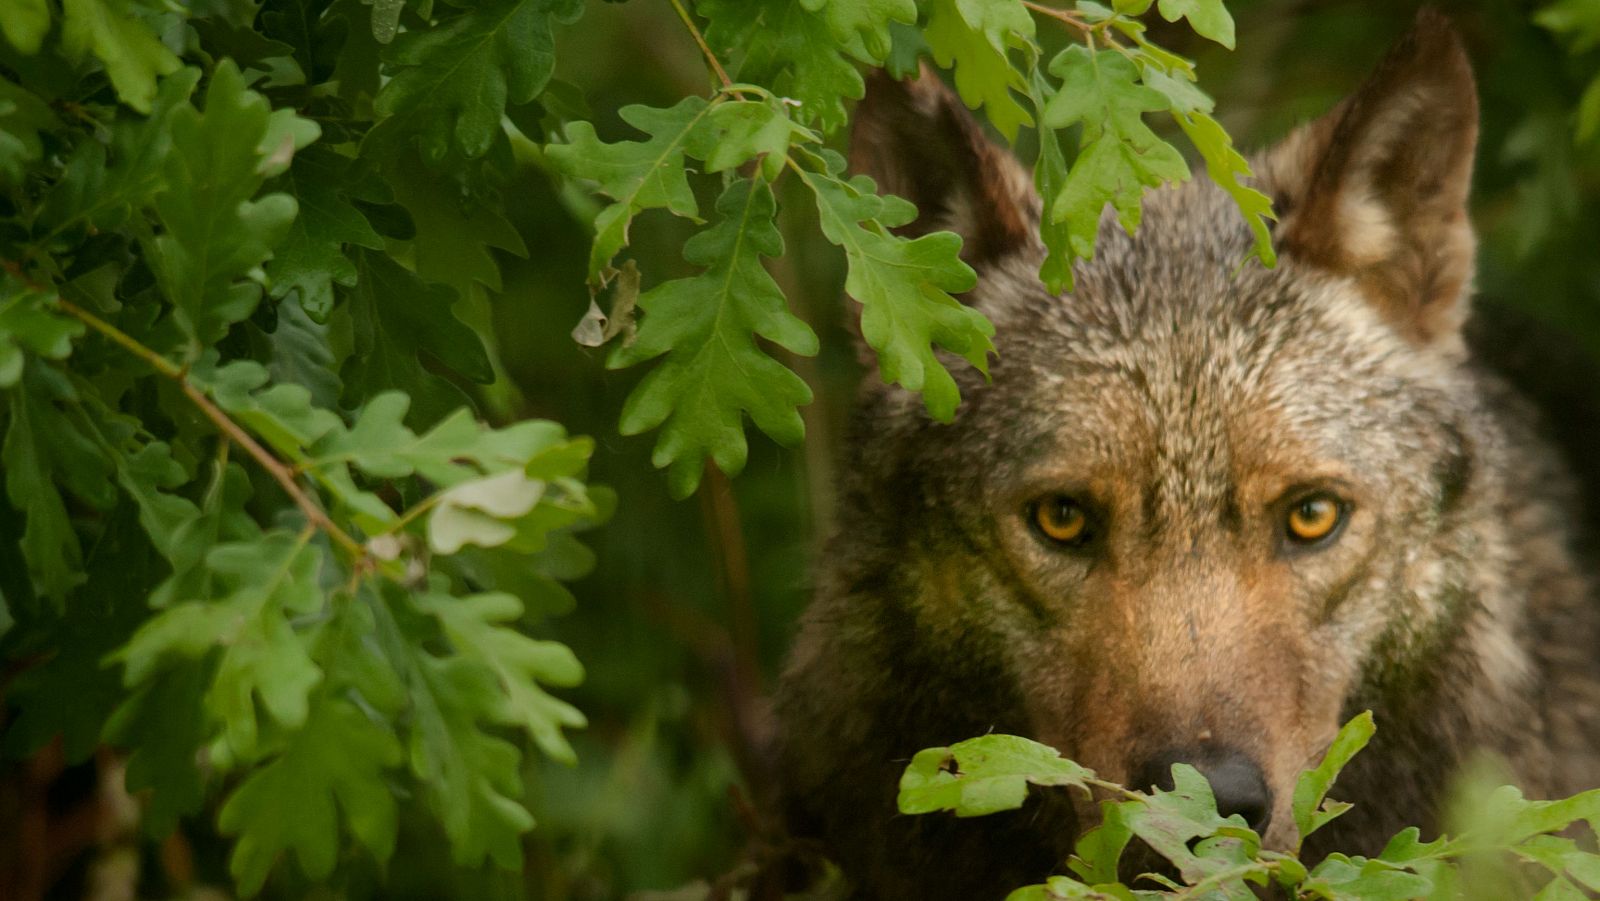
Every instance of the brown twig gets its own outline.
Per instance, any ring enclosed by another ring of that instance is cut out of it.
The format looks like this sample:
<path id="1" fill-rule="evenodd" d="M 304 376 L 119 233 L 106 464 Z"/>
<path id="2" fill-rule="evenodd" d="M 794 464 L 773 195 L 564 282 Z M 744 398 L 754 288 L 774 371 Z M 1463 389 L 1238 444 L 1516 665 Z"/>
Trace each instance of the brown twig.
<path id="1" fill-rule="evenodd" d="M 233 420 L 187 378 L 186 370 L 94 314 L 57 295 L 57 308 L 93 329 L 145 362 L 158 372 L 176 381 L 184 394 L 216 427 L 222 434 L 245 450 L 283 489 L 312 525 L 324 532 L 356 561 L 358 567 L 368 557 L 364 546 L 332 521 L 316 502 L 296 481 L 290 469 Z M 5 268 L 16 275 L 13 261 L 6 261 Z"/>
<path id="2" fill-rule="evenodd" d="M 690 14 L 680 0 L 668 0 L 684 23 L 716 76 L 724 88 L 732 87 L 733 83 L 727 72 L 712 50 Z"/>
<path id="3" fill-rule="evenodd" d="M 1049 6 L 1029 0 L 1022 0 L 1022 5 L 1032 11 L 1048 17 L 1053 18 L 1086 32 L 1094 30 L 1095 26 L 1089 23 L 1074 12 Z"/>

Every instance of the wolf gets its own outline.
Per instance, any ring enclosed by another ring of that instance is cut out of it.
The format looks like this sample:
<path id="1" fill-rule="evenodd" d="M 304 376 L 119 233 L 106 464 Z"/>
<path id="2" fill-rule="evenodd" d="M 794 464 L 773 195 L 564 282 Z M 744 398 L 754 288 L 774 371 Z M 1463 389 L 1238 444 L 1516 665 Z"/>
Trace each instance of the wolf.
<path id="1" fill-rule="evenodd" d="M 1484 362 L 1471 334 L 1493 349 L 1506 334 L 1472 314 L 1475 241 L 1467 210 L 1478 120 L 1472 69 L 1460 38 L 1443 16 L 1425 11 L 1356 93 L 1254 159 L 1257 185 L 1275 200 L 1277 267 L 1243 266 L 1253 238 L 1223 191 L 1203 178 L 1149 192 L 1135 235 L 1103 219 L 1094 259 L 1077 264 L 1070 293 L 1057 296 L 1040 285 L 1039 203 L 1023 165 L 990 139 L 936 77 L 873 81 L 856 115 L 851 165 L 922 211 L 910 231 L 955 230 L 980 280 L 966 299 L 994 321 L 999 352 L 990 378 L 962 373 L 963 402 L 952 424 L 933 423 L 912 396 L 866 380 L 846 443 L 838 521 L 776 697 L 784 803 L 791 832 L 819 840 L 863 899 L 984 899 L 1059 871 L 1092 808 L 1064 792 L 1037 792 L 1020 811 L 969 820 L 896 814 L 896 780 L 915 751 L 997 731 L 1032 737 L 1121 784 L 1161 785 L 1175 762 L 1191 763 L 1211 780 L 1222 812 L 1241 815 L 1275 848 L 1295 845 L 1290 796 L 1298 773 L 1318 760 L 1348 717 L 1372 709 L 1378 735 L 1339 779 L 1333 795 L 1356 806 L 1308 842 L 1306 853 L 1374 853 L 1407 824 L 1436 829 L 1451 774 L 1477 754 L 1495 754 L 1531 796 L 1561 796 L 1600 785 L 1600 610 L 1579 537 L 1585 500 L 1538 407 Z"/>

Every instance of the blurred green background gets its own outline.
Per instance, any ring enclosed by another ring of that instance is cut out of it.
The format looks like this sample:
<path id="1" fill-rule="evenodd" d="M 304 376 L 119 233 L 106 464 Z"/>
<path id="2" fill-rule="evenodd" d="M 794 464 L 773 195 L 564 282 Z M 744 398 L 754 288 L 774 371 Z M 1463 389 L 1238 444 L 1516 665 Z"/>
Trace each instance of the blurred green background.
<path id="1" fill-rule="evenodd" d="M 844 419 L 859 375 L 843 322 L 855 312 L 841 299 L 842 259 L 818 234 L 790 179 L 778 186 L 789 251 L 773 272 L 801 316 L 822 336 L 823 351 L 815 360 L 786 359 L 814 388 L 817 400 L 804 410 L 808 437 L 803 449 L 779 449 L 753 431 L 750 464 L 736 481 L 714 477 L 688 502 L 670 501 L 664 478 L 648 465 L 653 437 L 623 438 L 615 432 L 620 404 L 643 371 L 607 372 L 601 351 L 581 348 L 568 337 L 589 303 L 583 284 L 588 239 L 579 197 L 565 196 L 533 159 L 513 204 L 533 258 L 501 257 L 506 289 L 490 311 L 511 388 L 494 398 L 501 415 L 550 417 L 598 440 L 593 479 L 616 487 L 621 503 L 614 521 L 589 537 L 600 563 L 576 588 L 578 609 L 547 626 L 588 665 L 589 681 L 570 698 L 590 716 L 591 727 L 573 737 L 582 760 L 575 769 L 544 763 L 534 780 L 536 816 L 529 867 L 520 877 L 485 875 L 477 897 L 610 898 L 712 878 L 736 865 L 747 834 L 729 790 L 759 795 L 740 756 L 765 728 L 763 699 L 776 680 L 796 617 L 806 602 L 812 553 L 832 522 L 831 482 Z M 1600 63 L 1596 53 L 1576 54 L 1531 19 L 1540 4 L 1497 1 L 1437 3 L 1463 30 L 1478 70 L 1483 116 L 1476 180 L 1475 217 L 1481 235 L 1479 293 L 1523 309 L 1600 351 L 1600 150 L 1573 140 L 1574 107 Z M 1229 0 L 1238 28 L 1238 50 L 1230 53 L 1152 16 L 1158 42 L 1198 60 L 1201 85 L 1218 100 L 1218 115 L 1242 147 L 1258 149 L 1331 106 L 1363 78 L 1420 3 Z M 596 3 L 560 39 L 558 77 L 583 86 L 598 132 L 609 141 L 632 136 L 615 111 L 628 103 L 666 105 L 707 87 L 701 58 L 668 4 Z M 678 252 L 693 226 L 654 212 L 636 223 L 631 251 L 648 284 L 689 273 Z M 1041 40 L 1049 47 L 1070 37 L 1041 19 Z"/>

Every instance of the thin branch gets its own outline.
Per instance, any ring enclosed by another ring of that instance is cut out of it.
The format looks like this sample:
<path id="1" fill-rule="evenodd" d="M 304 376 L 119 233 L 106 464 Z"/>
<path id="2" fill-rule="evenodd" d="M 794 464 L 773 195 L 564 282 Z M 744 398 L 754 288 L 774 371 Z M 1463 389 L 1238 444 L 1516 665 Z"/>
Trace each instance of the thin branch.
<path id="1" fill-rule="evenodd" d="M 1095 27 L 1072 11 L 1052 7 L 1030 0 L 1022 0 L 1022 5 L 1031 10 L 1042 15 L 1055 19 L 1085 32 L 1092 31 Z"/>
<path id="2" fill-rule="evenodd" d="M 681 0 L 668 0 L 684 23 L 716 76 L 724 88 L 732 87 L 733 83 L 727 72 L 712 50 Z"/>
<path id="3" fill-rule="evenodd" d="M 249 433 L 233 420 L 187 378 L 185 370 L 106 321 L 58 295 L 57 308 L 77 319 L 147 363 L 158 372 L 176 381 L 185 395 L 224 435 L 247 452 L 285 491 L 311 524 L 324 532 L 359 564 L 368 557 L 365 547 L 332 521 L 316 502 L 296 481 L 291 471 Z M 5 267 L 11 271 L 13 264 L 8 261 Z"/>

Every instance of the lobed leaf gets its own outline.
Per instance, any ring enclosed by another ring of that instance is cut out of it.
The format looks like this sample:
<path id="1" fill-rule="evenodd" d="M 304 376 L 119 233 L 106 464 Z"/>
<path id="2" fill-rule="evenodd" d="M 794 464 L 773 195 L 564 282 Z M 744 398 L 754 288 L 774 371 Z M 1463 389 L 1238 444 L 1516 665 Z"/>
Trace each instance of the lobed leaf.
<path id="1" fill-rule="evenodd" d="M 72 352 L 74 340 L 83 334 L 85 327 L 82 322 L 57 314 L 53 308 L 55 297 L 25 286 L 8 275 L 0 277 L 0 389 L 14 387 L 22 378 L 25 357 L 28 352 L 50 360 L 66 360 Z"/>
<path id="2" fill-rule="evenodd" d="M 1366 711 L 1351 720 L 1342 727 L 1322 759 L 1316 767 L 1301 774 L 1296 783 L 1293 797 L 1292 810 L 1300 841 L 1350 808 L 1349 804 L 1335 803 L 1324 805 L 1326 794 L 1345 765 L 1370 741 L 1376 729 L 1371 712 Z"/>
<path id="3" fill-rule="evenodd" d="M 244 78 L 231 61 L 220 63 L 207 89 L 204 114 L 188 106 L 178 108 L 171 116 L 172 150 L 165 157 L 166 190 L 158 194 L 151 205 L 165 232 L 149 241 L 148 254 L 158 282 L 174 308 L 178 324 L 190 342 L 211 343 L 253 311 L 261 296 L 257 284 L 240 280 L 269 257 L 273 246 L 285 235 L 297 211 L 294 199 L 279 193 L 252 200 L 266 178 L 281 163 L 273 156 L 286 146 L 291 153 L 316 137 L 317 126 L 287 110 L 272 111 L 267 99 L 246 88 Z"/>
<path id="4" fill-rule="evenodd" d="M 960 395 L 954 379 L 934 352 L 934 345 L 951 351 L 986 373 L 994 327 L 981 313 L 963 305 L 951 295 L 972 289 L 976 274 L 959 258 L 960 237 L 942 231 L 907 240 L 888 230 L 913 220 L 916 208 L 902 199 L 877 195 L 871 180 L 860 176 L 845 182 L 839 175 L 843 161 L 829 153 L 823 171 L 806 174 L 806 182 L 815 194 L 824 236 L 845 250 L 848 264 L 845 292 L 862 304 L 861 329 L 864 338 L 877 354 L 882 379 L 922 393 L 928 413 L 939 421 L 951 421 Z"/>
<path id="5" fill-rule="evenodd" d="M 856 58 L 867 63 L 883 63 L 891 48 L 889 29 L 891 22 L 916 23 L 917 11 L 915 0 L 798 0 L 799 4 L 808 11 L 820 13 L 826 22 L 835 42 Z"/>
<path id="6" fill-rule="evenodd" d="M 243 896 L 253 896 L 260 890 L 271 868 L 286 851 L 293 850 L 307 876 L 320 881 L 331 875 L 340 849 L 340 812 L 356 840 L 383 863 L 393 851 L 397 829 L 397 802 L 384 774 L 402 761 L 401 747 L 389 728 L 338 697 L 322 694 L 312 703 L 304 725 L 294 733 L 281 754 L 251 772 L 222 806 L 217 823 L 223 834 L 236 837 L 228 866 Z"/>
<path id="7" fill-rule="evenodd" d="M 928 21 L 922 33 L 938 65 L 954 69 L 955 88 L 964 102 L 972 109 L 985 108 L 991 122 L 1010 141 L 1015 141 L 1020 126 L 1033 126 L 1033 119 L 1012 94 L 1012 89 L 1027 90 L 1027 77 L 1009 58 L 1008 51 L 1015 46 L 1033 49 L 1034 22 L 1021 0 L 933 0 L 928 7 Z"/>
<path id="8" fill-rule="evenodd" d="M 699 0 L 696 7 L 708 20 L 706 38 L 721 57 L 728 60 L 737 51 L 744 55 L 735 70 L 740 81 L 759 83 L 794 103 L 794 116 L 803 123 L 814 124 L 830 134 L 849 120 L 845 102 L 863 97 L 865 88 L 860 71 L 836 43 L 823 16 L 794 0 Z"/>
<path id="9" fill-rule="evenodd" d="M 90 54 L 102 64 L 119 98 L 130 107 L 142 113 L 150 113 L 157 90 L 157 78 L 177 71 L 181 65 L 178 57 L 161 42 L 156 29 L 138 16 L 129 0 L 62 0 L 62 49 L 69 58 L 81 59 Z"/>
<path id="10" fill-rule="evenodd" d="M 724 220 L 691 239 L 684 247 L 685 259 L 705 269 L 700 275 L 659 284 L 639 297 L 637 306 L 645 312 L 634 341 L 614 349 L 607 364 L 615 369 L 666 356 L 631 393 L 623 408 L 620 429 L 626 435 L 663 427 L 652 460 L 657 467 L 669 467 L 673 495 L 684 498 L 698 487 L 705 457 L 711 457 L 723 471 L 733 476 L 742 469 L 747 452 L 741 416 L 747 413 L 759 428 L 781 444 L 795 444 L 803 438 L 804 426 L 796 406 L 810 402 L 812 392 L 798 376 L 766 353 L 755 340 L 758 335 L 798 355 L 815 355 L 819 344 L 810 327 L 790 313 L 780 289 L 764 268 L 760 258 L 781 256 L 784 244 L 774 222 L 777 202 L 764 182 L 742 179 L 731 182 L 716 205 Z"/>
<path id="11" fill-rule="evenodd" d="M 1079 155 L 1051 203 L 1046 217 L 1053 224 L 1066 223 L 1066 245 L 1073 257 L 1091 257 L 1105 205 L 1113 206 L 1126 232 L 1136 231 L 1141 217 L 1141 201 L 1144 188 L 1189 178 L 1189 169 L 1176 149 L 1156 136 L 1143 121 L 1142 113 L 1167 109 L 1170 101 L 1162 94 L 1139 82 L 1139 71 L 1133 62 L 1113 50 L 1092 51 L 1076 44 L 1063 51 L 1051 62 L 1049 71 L 1063 79 L 1059 90 L 1045 103 L 1044 124 L 1052 128 L 1082 125 Z"/>
<path id="12" fill-rule="evenodd" d="M 1186 19 L 1197 34 L 1214 41 L 1231 50 L 1235 45 L 1235 32 L 1234 23 L 1224 4 L 1224 0 L 1159 0 L 1157 7 L 1162 17 L 1171 23 L 1181 18 Z"/>
<path id="13" fill-rule="evenodd" d="M 355 255 L 357 285 L 348 297 L 353 336 L 353 351 L 339 371 L 344 383 L 344 401 L 351 406 L 386 391 L 403 391 L 411 397 L 411 421 L 418 424 L 436 421 L 469 402 L 463 390 L 422 364 L 425 357 L 480 383 L 492 379 L 492 368 L 482 339 L 453 312 L 457 295 L 447 287 L 428 284 L 385 253 L 358 250 Z"/>
<path id="14" fill-rule="evenodd" d="M 391 75 L 373 101 L 378 123 L 365 138 L 363 155 L 394 155 L 414 143 L 426 161 L 436 166 L 455 150 L 469 159 L 481 157 L 489 148 L 509 104 L 521 105 L 532 101 L 546 86 L 554 69 L 554 24 L 575 22 L 584 9 L 581 0 L 486 0 L 426 27 L 401 33 L 383 54 Z M 381 42 L 392 27 L 379 28 L 380 8 L 374 8 L 374 32 Z M 399 4 L 388 7 L 396 15 Z"/>
<path id="15" fill-rule="evenodd" d="M 276 531 L 254 541 L 219 544 L 205 556 L 223 594 L 213 599 L 190 599 L 173 605 L 144 624 L 123 648 L 109 658 L 125 665 L 125 682 L 130 688 L 144 683 L 164 667 L 186 660 L 198 660 L 219 651 L 217 667 L 206 693 L 205 710 L 220 727 L 217 748 L 247 761 L 260 752 L 257 700 L 274 721 L 292 730 L 302 726 L 308 714 L 310 690 L 321 680 L 321 671 L 311 659 L 306 638 L 291 625 L 291 617 L 319 610 L 326 601 L 317 579 L 322 564 L 320 552 L 303 537 Z"/>
<path id="16" fill-rule="evenodd" d="M 961 817 L 980 816 L 1020 807 L 1026 798 L 1028 785 L 1076 787 L 1087 790 L 1086 782 L 1094 773 L 1063 757 L 1054 748 L 1020 737 L 993 733 L 944 748 L 925 749 L 915 755 L 901 777 L 897 806 L 901 813 L 916 814 L 947 810 Z"/>
<path id="17" fill-rule="evenodd" d="M 492 671 L 498 682 L 500 696 L 492 711 L 495 721 L 523 729 L 546 755 L 561 762 L 576 763 L 576 755 L 560 730 L 586 726 L 586 719 L 576 708 L 550 695 L 542 685 L 569 688 L 581 683 L 585 671 L 568 647 L 557 642 L 533 640 L 510 627 L 523 615 L 523 604 L 510 594 L 494 593 L 460 598 L 431 594 L 418 597 L 418 608 L 437 617 L 461 659 L 474 661 Z"/>
<path id="18" fill-rule="evenodd" d="M 477 867 L 488 857 L 503 868 L 516 869 L 523 862 L 520 835 L 533 827 L 533 818 L 521 804 L 520 755 L 514 745 L 484 731 L 479 724 L 497 722 L 504 709 L 504 698 L 495 673 L 477 662 L 459 658 L 438 659 L 426 654 L 419 656 L 416 679 L 410 685 L 415 718 L 408 755 L 412 771 L 423 784 L 427 798 L 451 842 L 457 864 Z"/>
<path id="19" fill-rule="evenodd" d="M 346 244 L 382 251 L 383 238 L 374 230 L 364 214 L 350 203 L 346 194 L 352 161 L 331 151 L 316 147 L 295 157 L 291 168 L 271 186 L 295 200 L 298 213 L 265 267 L 273 297 L 284 298 L 293 293 L 306 313 L 318 322 L 325 321 L 334 306 L 334 283 L 348 288 L 356 283 L 356 267 L 345 251 Z"/>
<path id="20" fill-rule="evenodd" d="M 592 284 L 628 240 L 628 229 L 634 216 L 647 209 L 666 209 L 679 216 L 698 219 L 698 208 L 686 176 L 685 152 L 712 106 L 702 98 L 691 96 L 664 110 L 635 105 L 622 108 L 619 115 L 628 123 L 651 137 L 645 141 L 600 142 L 589 122 L 574 122 L 567 127 L 567 143 L 550 145 L 546 152 L 557 169 L 567 176 L 595 181 L 599 190 L 616 201 L 598 213 L 594 225 L 596 235 L 589 261 L 589 276 Z"/>
<path id="21" fill-rule="evenodd" d="M 7 496 L 14 508 L 23 514 L 26 525 L 20 537 L 21 552 L 37 590 L 62 606 L 69 591 L 84 581 L 82 549 L 68 514 L 63 492 L 103 511 L 115 505 L 116 493 L 110 481 L 111 466 L 100 446 L 65 412 L 78 404 L 78 392 L 64 376 L 42 365 L 28 363 L 9 397 L 9 420 L 0 450 L 0 467 L 4 472 Z"/>

